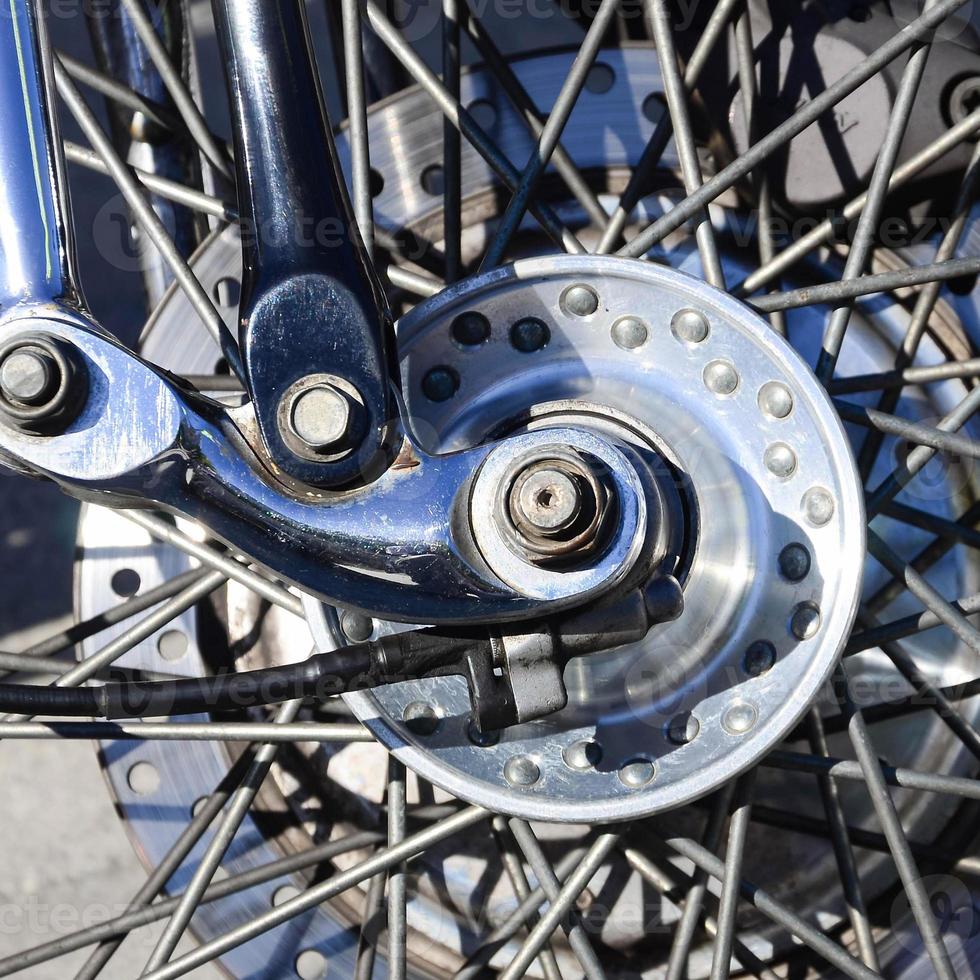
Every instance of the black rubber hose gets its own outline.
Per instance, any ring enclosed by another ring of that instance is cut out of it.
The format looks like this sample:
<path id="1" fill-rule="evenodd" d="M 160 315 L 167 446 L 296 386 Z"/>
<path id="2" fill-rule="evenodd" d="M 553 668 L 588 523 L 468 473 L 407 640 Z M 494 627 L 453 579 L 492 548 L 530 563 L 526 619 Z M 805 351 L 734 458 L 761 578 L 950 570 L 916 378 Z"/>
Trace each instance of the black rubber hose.
<path id="1" fill-rule="evenodd" d="M 322 698 L 357 689 L 366 689 L 419 676 L 461 672 L 462 652 L 475 642 L 486 643 L 490 640 L 424 630 L 402 633 L 316 655 L 296 664 L 172 681 L 132 681 L 85 688 L 0 684 L 0 711 L 21 714 L 115 719 L 159 717 L 246 708 L 310 697 Z"/>

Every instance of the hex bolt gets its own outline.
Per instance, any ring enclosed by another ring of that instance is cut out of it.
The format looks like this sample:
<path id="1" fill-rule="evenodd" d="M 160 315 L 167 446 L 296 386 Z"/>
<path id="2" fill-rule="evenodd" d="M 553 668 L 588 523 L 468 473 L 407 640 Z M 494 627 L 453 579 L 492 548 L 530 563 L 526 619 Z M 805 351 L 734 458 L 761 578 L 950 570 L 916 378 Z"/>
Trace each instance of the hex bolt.
<path id="1" fill-rule="evenodd" d="M 57 390 L 61 382 L 60 372 L 56 361 L 40 348 L 27 346 L 14 350 L 4 359 L 0 371 L 0 386 L 5 397 L 11 401 L 23 405 L 35 406 L 45 403 Z"/>
<path id="2" fill-rule="evenodd" d="M 352 418 L 352 407 L 346 394 L 328 383 L 319 383 L 297 394 L 291 407 L 290 424 L 294 435 L 309 449 L 320 452 L 335 448 L 348 436 Z"/>
<path id="3" fill-rule="evenodd" d="M 580 515 L 582 506 L 582 494 L 577 481 L 559 469 L 544 469 L 536 472 L 523 482 L 517 497 L 520 521 L 545 534 L 552 533 L 569 525 Z"/>
<path id="4" fill-rule="evenodd" d="M 19 337 L 0 349 L 0 409 L 10 423 L 27 430 L 48 435 L 63 431 L 78 414 L 85 402 L 88 390 L 87 374 L 84 360 L 73 346 L 57 337 L 39 334 Z"/>

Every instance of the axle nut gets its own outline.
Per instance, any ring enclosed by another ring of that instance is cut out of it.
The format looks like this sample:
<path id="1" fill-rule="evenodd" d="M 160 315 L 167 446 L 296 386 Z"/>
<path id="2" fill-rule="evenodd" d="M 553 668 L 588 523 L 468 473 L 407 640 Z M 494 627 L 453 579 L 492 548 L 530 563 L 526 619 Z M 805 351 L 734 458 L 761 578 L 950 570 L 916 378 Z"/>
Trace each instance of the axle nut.
<path id="1" fill-rule="evenodd" d="M 565 564 L 594 552 L 600 543 L 613 504 L 612 495 L 592 466 L 575 452 L 561 458 L 544 458 L 533 461 L 517 473 L 508 493 L 506 516 L 511 527 L 515 544 L 536 564 Z"/>

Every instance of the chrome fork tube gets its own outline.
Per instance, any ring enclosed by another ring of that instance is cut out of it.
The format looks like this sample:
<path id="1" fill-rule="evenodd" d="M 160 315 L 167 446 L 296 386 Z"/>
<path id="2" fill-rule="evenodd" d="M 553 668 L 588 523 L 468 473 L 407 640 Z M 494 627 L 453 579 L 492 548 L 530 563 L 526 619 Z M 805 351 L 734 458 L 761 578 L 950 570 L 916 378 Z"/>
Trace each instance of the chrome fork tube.
<path id="1" fill-rule="evenodd" d="M 80 299 L 77 285 L 64 165 L 56 117 L 51 49 L 46 36 L 46 27 L 37 0 L 0 0 L 0 315 L 16 305 L 62 303 L 78 307 Z"/>

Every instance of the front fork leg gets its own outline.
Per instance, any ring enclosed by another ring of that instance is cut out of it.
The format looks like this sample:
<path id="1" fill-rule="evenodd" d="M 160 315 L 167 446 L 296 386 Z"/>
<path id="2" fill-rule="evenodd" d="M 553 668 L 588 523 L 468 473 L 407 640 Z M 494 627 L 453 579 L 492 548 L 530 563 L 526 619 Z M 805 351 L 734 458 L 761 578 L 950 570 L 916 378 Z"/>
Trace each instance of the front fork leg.
<path id="1" fill-rule="evenodd" d="M 54 103 L 53 71 L 45 24 L 36 0 L 0 0 L 0 199 L 0 315 L 7 315 L 14 307 L 63 305 L 75 310 L 81 307 L 67 194 L 67 183 Z"/>
<path id="2" fill-rule="evenodd" d="M 397 427 L 398 409 L 391 389 L 398 384 L 392 325 L 380 283 L 358 233 L 320 89 L 302 0 L 213 0 L 216 27 L 223 52 L 234 126 L 239 205 L 243 227 L 243 279 L 239 316 L 240 347 L 262 447 L 275 469 L 302 483 L 331 488 L 365 481 L 367 471 L 378 471 L 378 456 Z"/>

